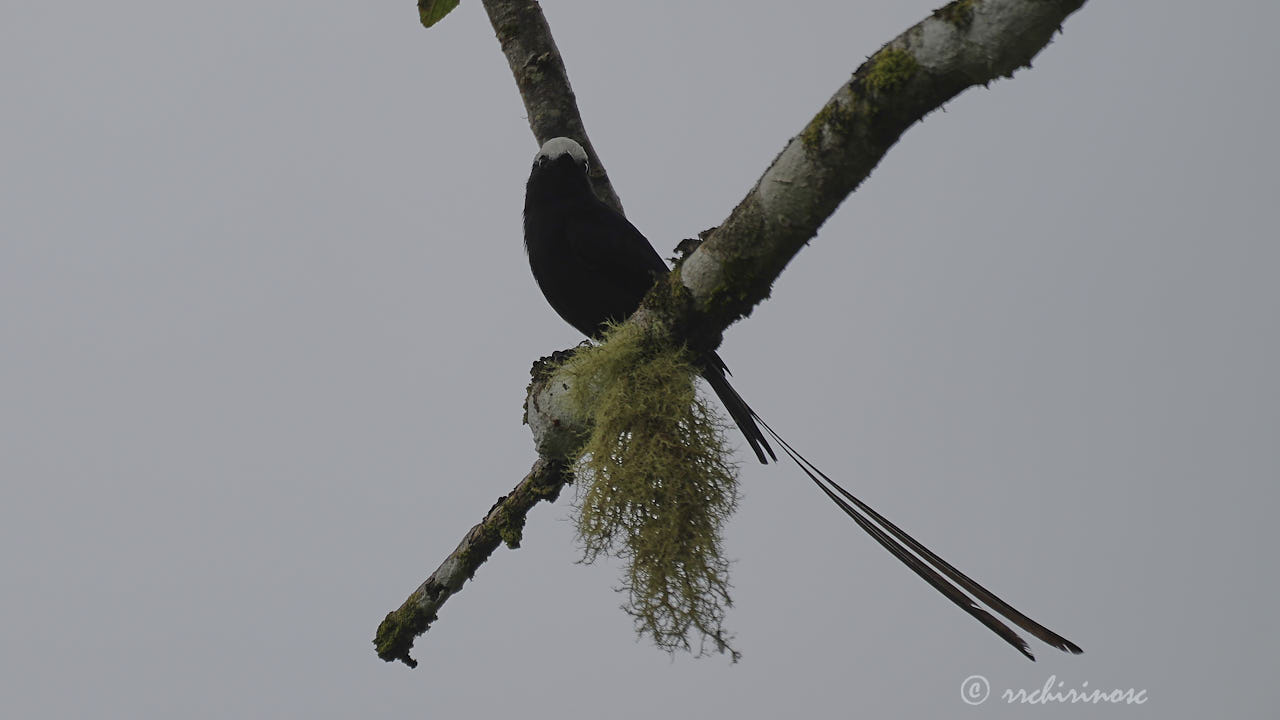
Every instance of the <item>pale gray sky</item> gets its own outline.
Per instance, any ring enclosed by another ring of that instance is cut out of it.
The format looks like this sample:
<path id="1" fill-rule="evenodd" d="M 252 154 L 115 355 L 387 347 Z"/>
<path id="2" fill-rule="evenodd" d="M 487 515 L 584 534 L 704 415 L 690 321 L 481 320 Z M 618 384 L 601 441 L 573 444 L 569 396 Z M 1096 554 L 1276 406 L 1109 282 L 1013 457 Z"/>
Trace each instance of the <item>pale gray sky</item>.
<path id="1" fill-rule="evenodd" d="M 0 715 L 6 718 L 514 717 L 518 718 L 1039 717 L 1260 717 L 1273 711 L 1280 413 L 1275 171 L 1279 5 L 1263 0 L 1089 2 L 1028 72 L 962 96 L 912 130 L 782 275 L 769 301 L 728 333 L 723 353 L 745 398 L 810 458 L 961 568 L 1087 651 L 1075 658 L 1039 645 L 1032 665 L 897 564 L 789 467 L 743 464 L 744 503 L 727 530 L 737 602 L 728 619 L 745 659 L 669 657 L 634 639 L 610 565 L 577 566 L 566 500 L 534 510 L 520 552 L 499 551 L 418 644 L 419 670 L 378 661 L 370 641 L 377 626 L 535 457 L 519 410 L 531 360 L 579 340 L 544 303 L 528 272 L 519 236 L 523 186 L 535 148 L 510 74 L 478 2 L 468 1 L 431 32 L 418 27 L 412 2 L 122 3 L 5 3 L 0 24 L 0 609 Z M 942 1 L 545 3 L 589 127 L 632 219 L 662 250 L 724 218 L 774 155 L 866 56 Z M 966 707 L 959 686 L 978 673 L 999 690 L 1041 687 L 1053 675 L 1067 687 L 1147 689 L 1144 707 Z"/>

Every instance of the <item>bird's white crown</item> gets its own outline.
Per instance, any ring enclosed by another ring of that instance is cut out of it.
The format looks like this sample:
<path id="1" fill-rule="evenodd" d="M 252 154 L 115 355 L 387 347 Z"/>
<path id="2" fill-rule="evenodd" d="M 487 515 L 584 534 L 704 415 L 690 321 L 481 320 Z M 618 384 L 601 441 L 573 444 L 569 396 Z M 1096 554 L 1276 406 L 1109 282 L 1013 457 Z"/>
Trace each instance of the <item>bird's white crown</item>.
<path id="1" fill-rule="evenodd" d="M 540 158 L 554 159 L 564 155 L 569 155 L 578 163 L 587 163 L 587 155 L 584 149 L 578 142 L 566 137 L 555 137 L 544 143 L 535 159 Z"/>

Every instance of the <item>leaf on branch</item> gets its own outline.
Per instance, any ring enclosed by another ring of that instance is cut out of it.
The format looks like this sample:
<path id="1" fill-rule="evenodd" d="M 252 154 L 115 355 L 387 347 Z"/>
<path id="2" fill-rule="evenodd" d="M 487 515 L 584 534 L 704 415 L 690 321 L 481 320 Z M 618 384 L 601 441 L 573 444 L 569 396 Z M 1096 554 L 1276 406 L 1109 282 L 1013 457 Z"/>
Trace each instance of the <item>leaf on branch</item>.
<path id="1" fill-rule="evenodd" d="M 430 28 L 448 14 L 459 5 L 459 0 L 419 0 L 418 5 L 420 20 L 424 27 Z"/>

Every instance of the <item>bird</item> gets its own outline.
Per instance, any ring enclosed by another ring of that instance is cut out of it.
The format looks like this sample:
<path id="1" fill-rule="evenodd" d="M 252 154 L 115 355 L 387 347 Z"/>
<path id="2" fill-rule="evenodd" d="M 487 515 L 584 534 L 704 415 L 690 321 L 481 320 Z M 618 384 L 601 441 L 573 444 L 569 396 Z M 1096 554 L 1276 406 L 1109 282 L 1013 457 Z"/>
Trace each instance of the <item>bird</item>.
<path id="1" fill-rule="evenodd" d="M 670 270 L 647 238 L 621 213 L 598 198 L 591 184 L 589 158 L 581 144 L 567 136 L 547 139 L 535 156 L 527 184 L 523 214 L 524 244 L 534 279 L 549 304 L 564 321 L 588 337 L 599 340 L 608 325 L 625 321 L 638 308 L 649 289 Z M 713 350 L 697 358 L 701 374 L 726 409 L 761 464 L 778 461 L 770 437 L 828 498 L 878 543 L 938 591 L 1034 662 L 1029 644 L 997 615 L 1051 646 L 1078 655 L 1082 648 L 1024 615 L 924 546 L 809 462 L 754 412 L 729 382 L 727 365 Z"/>

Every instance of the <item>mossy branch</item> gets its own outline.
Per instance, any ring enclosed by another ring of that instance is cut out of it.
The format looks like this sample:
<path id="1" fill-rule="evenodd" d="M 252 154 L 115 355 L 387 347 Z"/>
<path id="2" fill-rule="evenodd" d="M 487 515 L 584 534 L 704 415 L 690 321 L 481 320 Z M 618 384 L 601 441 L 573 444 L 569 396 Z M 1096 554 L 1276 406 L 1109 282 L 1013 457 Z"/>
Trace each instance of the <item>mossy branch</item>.
<path id="1" fill-rule="evenodd" d="M 847 196 L 858 187 L 908 128 L 968 88 L 988 83 L 1029 65 L 1066 20 L 1086 0 L 959 0 L 943 6 L 872 54 L 783 149 L 729 216 L 682 264 L 681 277 L 695 299 L 699 317 L 692 330 L 696 334 L 716 334 L 745 315 L 768 296 L 773 281 Z"/>
<path id="2" fill-rule="evenodd" d="M 1030 62 L 1085 0 L 956 0 L 937 10 L 874 53 L 790 141 L 722 225 L 705 234 L 707 240 L 683 260 L 671 277 L 689 292 L 674 292 L 671 283 L 659 283 L 630 324 L 663 329 L 670 345 L 713 348 L 723 330 L 768 296 L 773 281 L 838 206 L 869 174 L 906 129 L 967 88 L 1007 76 Z M 529 509 L 540 499 L 553 499 L 565 481 L 564 458 L 591 426 L 565 400 L 571 384 L 563 374 L 548 370 L 530 385 L 527 415 L 542 457 L 514 492 L 499 501 L 428 580 L 382 622 L 375 641 L 381 658 L 415 664 L 408 653 L 415 637 L 426 631 L 441 604 L 461 587 L 504 537 L 515 538 Z M 563 63 L 538 4 L 533 0 L 482 0 L 528 109 L 529 124 L 539 144 L 560 134 L 578 140 L 590 153 L 593 183 L 603 199 L 621 210 L 621 205 L 588 138 Z M 652 303 L 654 295 L 692 300 L 679 303 Z"/>
<path id="3" fill-rule="evenodd" d="M 409 654 L 416 637 L 426 632 L 443 603 L 464 585 L 502 542 L 512 549 L 519 548 L 525 519 L 530 508 L 542 500 L 553 502 L 568 479 L 564 464 L 540 458 L 520 483 L 509 494 L 499 498 L 480 523 L 472 527 L 455 549 L 397 610 L 390 612 L 379 626 L 374 641 L 379 657 L 387 661 L 400 660 L 410 667 L 417 667 L 417 662 Z"/>

